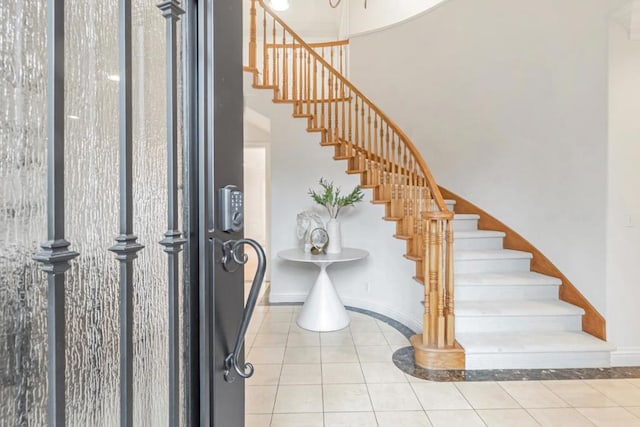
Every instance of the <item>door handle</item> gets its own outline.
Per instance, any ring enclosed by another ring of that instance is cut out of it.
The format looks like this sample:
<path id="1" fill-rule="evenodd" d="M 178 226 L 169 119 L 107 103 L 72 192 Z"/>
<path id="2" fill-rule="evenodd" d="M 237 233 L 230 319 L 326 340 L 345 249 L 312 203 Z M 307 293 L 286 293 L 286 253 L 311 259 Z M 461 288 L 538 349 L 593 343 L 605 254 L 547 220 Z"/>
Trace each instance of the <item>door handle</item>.
<path id="1" fill-rule="evenodd" d="M 235 376 L 231 375 L 231 369 L 235 370 L 236 374 L 245 379 L 251 377 L 254 372 L 253 364 L 246 362 L 243 367 L 239 366 L 238 358 L 242 350 L 247 329 L 249 325 L 260 291 L 264 279 L 266 268 L 266 257 L 263 248 L 254 239 L 242 239 L 240 240 L 230 240 L 223 243 L 222 246 L 223 251 L 222 262 L 223 269 L 228 272 L 232 272 L 246 264 L 248 259 L 247 255 L 240 251 L 245 244 L 250 246 L 255 250 L 258 260 L 258 264 L 247 301 L 243 311 L 242 317 L 233 352 L 227 355 L 224 362 L 224 378 L 226 382 L 230 383 L 235 380 Z"/>

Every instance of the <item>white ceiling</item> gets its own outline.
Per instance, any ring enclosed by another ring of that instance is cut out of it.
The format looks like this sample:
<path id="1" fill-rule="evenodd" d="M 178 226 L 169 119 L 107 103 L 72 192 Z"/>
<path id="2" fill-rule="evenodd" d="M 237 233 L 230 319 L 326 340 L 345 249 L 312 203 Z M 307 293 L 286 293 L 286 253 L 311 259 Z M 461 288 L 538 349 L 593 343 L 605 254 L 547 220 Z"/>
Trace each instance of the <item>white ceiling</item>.
<path id="1" fill-rule="evenodd" d="M 290 8 L 286 11 L 280 12 L 276 12 L 290 27 L 304 39 L 308 41 L 329 40 L 336 40 L 339 36 L 343 10 L 346 10 L 348 0 L 343 0 L 338 8 L 331 8 L 329 4 L 329 0 L 290 0 Z M 245 20 L 245 26 L 248 22 L 249 6 L 247 1 L 244 8 Z M 259 11 L 258 17 L 262 16 Z"/>
<path id="2" fill-rule="evenodd" d="M 386 27 L 405 20 L 426 11 L 445 0 L 342 0 L 337 8 L 332 8 L 329 1 L 338 2 L 338 0 L 289 0 L 290 8 L 286 11 L 276 13 L 297 33 L 304 39 L 309 42 L 333 40 L 345 38 L 347 34 L 360 34 Z M 248 24 L 248 7 L 245 7 L 246 21 Z M 266 4 L 270 0 L 264 0 Z"/>
<path id="3" fill-rule="evenodd" d="M 335 8 L 331 8 L 329 4 L 329 0 L 290 0 L 290 8 L 286 11 L 278 12 L 279 16 L 304 38 L 310 39 L 321 38 L 335 39 L 338 37 L 343 8 L 346 0 L 343 0 L 339 7 Z"/>

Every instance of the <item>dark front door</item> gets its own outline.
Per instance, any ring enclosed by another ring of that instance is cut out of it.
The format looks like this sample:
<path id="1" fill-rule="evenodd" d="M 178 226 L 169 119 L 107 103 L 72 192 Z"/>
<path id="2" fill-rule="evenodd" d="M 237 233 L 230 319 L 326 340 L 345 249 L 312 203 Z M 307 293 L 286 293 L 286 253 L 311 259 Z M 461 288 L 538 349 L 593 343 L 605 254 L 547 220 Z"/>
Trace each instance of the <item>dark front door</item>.
<path id="1" fill-rule="evenodd" d="M 170 426 L 235 427 L 244 424 L 244 382 L 238 374 L 232 383 L 224 377 L 225 360 L 233 350 L 243 312 L 243 268 L 221 267 L 222 243 L 242 238 L 240 211 L 232 219 L 233 227 L 224 232 L 217 216 L 217 189 L 231 184 L 242 191 L 242 27 L 241 0 L 90 1 L 78 0 L 24 0 L 3 2 L 0 23 L 0 307 L 0 425 L 124 427 Z"/>
<path id="2" fill-rule="evenodd" d="M 194 0 L 186 3 L 187 41 L 193 48 L 186 51 L 187 73 L 185 80 L 187 131 L 192 133 L 185 158 L 186 173 L 187 221 L 189 230 L 187 279 L 192 283 L 190 297 L 191 317 L 199 328 L 191 331 L 189 386 L 191 397 L 189 403 L 192 425 L 231 427 L 244 425 L 244 379 L 237 375 L 224 376 L 225 360 L 233 350 L 242 317 L 244 300 L 243 281 L 243 269 L 231 265 L 223 266 L 223 249 L 225 244 L 242 239 L 243 141 L 242 46 L 242 2 L 230 0 Z M 229 224 L 225 225 L 223 212 L 227 213 Z M 226 194 L 220 194 L 223 187 L 227 187 Z M 223 207 L 223 198 L 229 203 Z"/>

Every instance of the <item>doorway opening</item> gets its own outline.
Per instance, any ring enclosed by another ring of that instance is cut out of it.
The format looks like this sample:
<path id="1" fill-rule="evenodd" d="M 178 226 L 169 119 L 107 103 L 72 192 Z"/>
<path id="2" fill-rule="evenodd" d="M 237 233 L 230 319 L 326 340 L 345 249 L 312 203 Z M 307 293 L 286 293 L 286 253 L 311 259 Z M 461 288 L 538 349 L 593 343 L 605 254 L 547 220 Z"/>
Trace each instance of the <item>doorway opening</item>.
<path id="1" fill-rule="evenodd" d="M 251 109 L 245 107 L 244 120 L 244 181 L 245 203 L 245 235 L 254 239 L 264 248 L 267 260 L 270 260 L 270 137 L 270 120 Z M 245 301 L 248 295 L 257 266 L 256 254 L 248 250 L 248 261 L 244 268 L 245 286 Z M 260 299 L 267 292 L 270 281 L 270 270 L 268 261 L 264 284 L 261 289 Z"/>

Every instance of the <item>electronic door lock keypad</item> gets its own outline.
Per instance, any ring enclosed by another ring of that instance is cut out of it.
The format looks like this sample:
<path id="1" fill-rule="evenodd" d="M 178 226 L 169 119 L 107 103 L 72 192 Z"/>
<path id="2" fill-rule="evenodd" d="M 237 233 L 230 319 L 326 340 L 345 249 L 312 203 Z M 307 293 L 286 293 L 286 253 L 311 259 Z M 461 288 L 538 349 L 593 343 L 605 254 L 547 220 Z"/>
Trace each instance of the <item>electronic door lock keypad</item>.
<path id="1" fill-rule="evenodd" d="M 243 206 L 243 193 L 239 190 L 237 186 L 232 185 L 228 185 L 218 190 L 218 215 L 219 227 L 222 231 L 229 232 L 238 232 L 242 230 L 244 221 Z"/>

